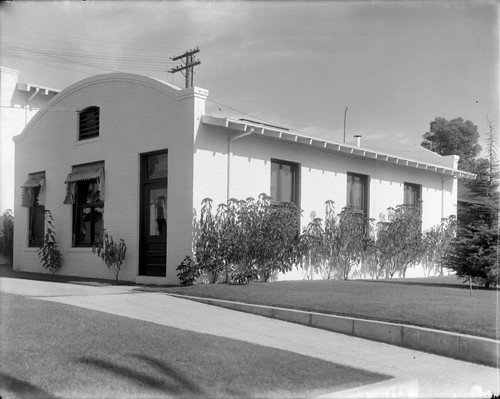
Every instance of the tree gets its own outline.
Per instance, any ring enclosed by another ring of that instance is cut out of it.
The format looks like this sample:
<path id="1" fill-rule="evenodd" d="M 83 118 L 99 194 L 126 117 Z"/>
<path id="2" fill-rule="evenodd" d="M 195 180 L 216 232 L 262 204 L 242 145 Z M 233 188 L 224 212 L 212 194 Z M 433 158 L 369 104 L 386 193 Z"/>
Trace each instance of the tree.
<path id="1" fill-rule="evenodd" d="M 458 229 L 457 236 L 452 242 L 443 260 L 445 266 L 455 271 L 457 275 L 471 282 L 474 280 L 483 284 L 487 287 L 498 284 L 498 251 L 499 239 L 498 235 L 499 201 L 498 189 L 499 185 L 499 175 L 498 158 L 496 150 L 497 144 L 497 138 L 494 125 L 488 118 L 489 130 L 487 141 L 487 150 L 488 158 L 478 160 L 475 172 L 478 176 L 476 180 L 466 184 L 474 196 L 474 201 L 460 208 L 458 215 Z"/>
<path id="2" fill-rule="evenodd" d="M 423 135 L 424 140 L 422 141 L 421 146 L 432 151 L 444 156 L 449 155 L 459 155 L 460 159 L 458 165 L 460 169 L 470 171 L 474 166 L 474 160 L 481 150 L 481 146 L 478 143 L 479 135 L 477 126 L 469 120 L 465 121 L 461 118 L 447 120 L 441 117 L 437 117 L 430 124 L 430 130 Z"/>

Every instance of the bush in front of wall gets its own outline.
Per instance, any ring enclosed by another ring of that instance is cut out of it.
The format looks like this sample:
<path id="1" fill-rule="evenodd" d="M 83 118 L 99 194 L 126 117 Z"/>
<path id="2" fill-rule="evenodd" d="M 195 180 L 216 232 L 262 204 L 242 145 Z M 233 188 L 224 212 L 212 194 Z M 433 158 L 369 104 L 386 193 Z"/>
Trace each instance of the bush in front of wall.
<path id="1" fill-rule="evenodd" d="M 116 281 L 118 281 L 119 273 L 125 257 L 127 249 L 126 245 L 123 239 L 120 239 L 119 242 L 115 242 L 112 236 L 104 229 L 103 229 L 98 240 L 95 243 L 92 248 L 92 252 L 102 259 L 110 271 L 114 274 Z"/>
<path id="2" fill-rule="evenodd" d="M 50 210 L 45 210 L 45 232 L 42 245 L 39 249 L 38 254 L 39 259 L 42 264 L 44 268 L 48 269 L 51 274 L 55 274 L 57 270 L 61 268 L 62 262 L 62 255 L 60 251 L 57 247 L 56 240 L 56 235 L 54 225 L 54 221 Z"/>
<path id="3" fill-rule="evenodd" d="M 199 268 L 193 259 L 187 254 L 184 259 L 181 263 L 176 270 L 178 271 L 177 275 L 180 281 L 181 285 L 186 286 L 194 284 L 195 280 L 199 277 L 201 273 Z"/>
<path id="4" fill-rule="evenodd" d="M 271 198 L 265 194 L 260 194 L 258 200 L 251 198 L 244 200 L 229 199 L 227 203 L 219 204 L 215 213 L 212 209 L 212 200 L 206 197 L 202 202 L 200 218 L 197 224 L 197 231 L 194 249 L 196 262 L 202 272 L 209 276 L 212 283 L 216 283 L 223 278 L 226 283 L 231 281 L 239 283 L 244 283 L 258 279 L 267 283 L 275 273 L 290 271 L 300 256 L 298 249 L 299 237 L 299 224 L 301 210 L 297 205 L 290 203 L 272 203 Z"/>
<path id="5" fill-rule="evenodd" d="M 2 223 L 0 234 L 0 255 L 2 255 L 9 259 L 12 263 L 13 251 L 13 241 L 14 219 L 13 212 L 9 209 L 2 213 L 1 217 Z"/>

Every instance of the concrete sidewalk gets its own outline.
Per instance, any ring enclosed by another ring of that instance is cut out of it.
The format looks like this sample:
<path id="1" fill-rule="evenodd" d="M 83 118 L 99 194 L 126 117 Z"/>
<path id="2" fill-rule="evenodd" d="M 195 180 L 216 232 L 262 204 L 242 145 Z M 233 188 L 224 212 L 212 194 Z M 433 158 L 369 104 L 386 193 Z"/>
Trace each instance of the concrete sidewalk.
<path id="1" fill-rule="evenodd" d="M 41 300 L 52 301 L 192 331 L 230 338 L 281 349 L 337 363 L 390 375 L 400 380 L 412 381 L 417 386 L 419 397 L 426 398 L 479 397 L 489 398 L 500 393 L 499 382 L 499 369 L 456 360 L 372 341 L 290 323 L 203 304 L 158 293 L 151 293 L 135 291 L 133 286 L 110 286 L 100 287 L 6 278 L 0 278 L 0 291 L 26 296 Z M 357 396 L 364 396 L 359 391 Z"/>

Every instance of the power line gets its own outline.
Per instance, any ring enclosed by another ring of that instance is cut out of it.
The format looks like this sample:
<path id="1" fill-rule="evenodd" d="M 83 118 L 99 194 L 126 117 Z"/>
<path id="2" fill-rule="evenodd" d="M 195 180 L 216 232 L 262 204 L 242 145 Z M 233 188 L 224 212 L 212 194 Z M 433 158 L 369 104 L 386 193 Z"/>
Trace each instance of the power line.
<path id="1" fill-rule="evenodd" d="M 72 52 L 53 50 L 45 50 L 38 48 L 36 50 L 38 54 L 45 56 L 62 56 L 71 58 L 95 61 L 120 61 L 130 63 L 134 63 L 149 66 L 147 65 L 155 64 L 163 66 L 166 63 L 174 64 L 173 62 L 168 60 L 162 60 L 158 61 L 157 58 L 132 57 L 116 56 L 109 55 L 109 52 L 105 53 L 100 53 L 96 52 L 92 53 Z M 0 46 L 15 47 L 10 51 L 29 52 L 36 51 L 32 48 L 24 47 L 17 45 L 5 43 L 0 43 Z"/>
<path id="2" fill-rule="evenodd" d="M 45 55 L 48 57 L 59 59 L 65 61 L 72 63 L 81 64 L 92 67 L 110 71 L 113 72 L 118 72 L 117 70 L 109 68 L 103 67 L 99 67 L 94 65 L 88 64 L 81 62 L 79 63 L 75 61 L 67 59 L 63 57 L 48 54 L 44 54 L 43 52 L 38 51 L 24 48 L 20 47 L 14 45 L 6 44 L 7 46 L 23 50 L 40 55 Z"/>
<path id="3" fill-rule="evenodd" d="M 60 43 L 75 44 L 81 45 L 87 42 L 97 42 L 97 44 L 90 44 L 94 47 L 99 47 L 116 48 L 116 45 L 120 45 L 123 48 L 135 49 L 141 51 L 148 51 L 147 49 L 153 50 L 156 52 L 163 52 L 168 49 L 175 51 L 181 50 L 181 47 L 163 47 L 159 48 L 156 46 L 148 46 L 147 44 L 143 44 L 136 46 L 130 45 L 124 46 L 123 43 L 104 39 L 91 39 L 86 36 L 80 36 L 76 35 L 70 36 L 68 41 L 68 35 L 63 35 L 55 33 L 26 30 L 15 28 L 9 28 L 9 31 L 16 31 L 35 35 L 33 36 L 11 35 L 11 34 L 2 32 L 2 36 L 22 37 L 32 40 L 39 40 L 56 42 Z M 66 40 L 51 39 L 42 36 L 48 36 L 47 35 L 63 38 Z M 110 46 L 107 46 L 102 43 L 110 43 Z"/>
<path id="4" fill-rule="evenodd" d="M 31 107 L 30 110 L 40 111 L 41 110 L 49 111 L 62 112 L 78 112 L 79 110 L 75 108 L 69 108 L 49 107 L 43 107 L 39 108 Z M 18 110 L 26 110 L 26 107 L 18 107 L 1 105 L 0 104 L 0 108 L 8 108 Z"/>

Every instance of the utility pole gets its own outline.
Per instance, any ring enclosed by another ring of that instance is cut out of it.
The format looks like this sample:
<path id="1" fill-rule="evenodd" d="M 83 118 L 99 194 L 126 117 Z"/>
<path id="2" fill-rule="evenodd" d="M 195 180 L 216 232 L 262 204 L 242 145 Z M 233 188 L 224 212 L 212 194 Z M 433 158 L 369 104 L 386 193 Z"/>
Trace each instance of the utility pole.
<path id="1" fill-rule="evenodd" d="M 347 142 L 346 141 L 346 134 L 345 136 L 346 129 L 345 131 L 346 125 L 346 117 L 348 108 L 346 107 L 344 115 L 344 132 L 343 143 Z"/>
<path id="2" fill-rule="evenodd" d="M 195 59 L 194 55 L 200 51 L 197 47 L 196 49 L 186 51 L 184 54 L 177 56 L 171 58 L 172 61 L 176 61 L 182 59 L 184 64 L 185 65 L 179 66 L 174 68 L 169 71 L 171 73 L 175 73 L 180 71 L 185 77 L 185 88 L 193 87 L 193 67 L 201 64 L 201 61 Z"/>

